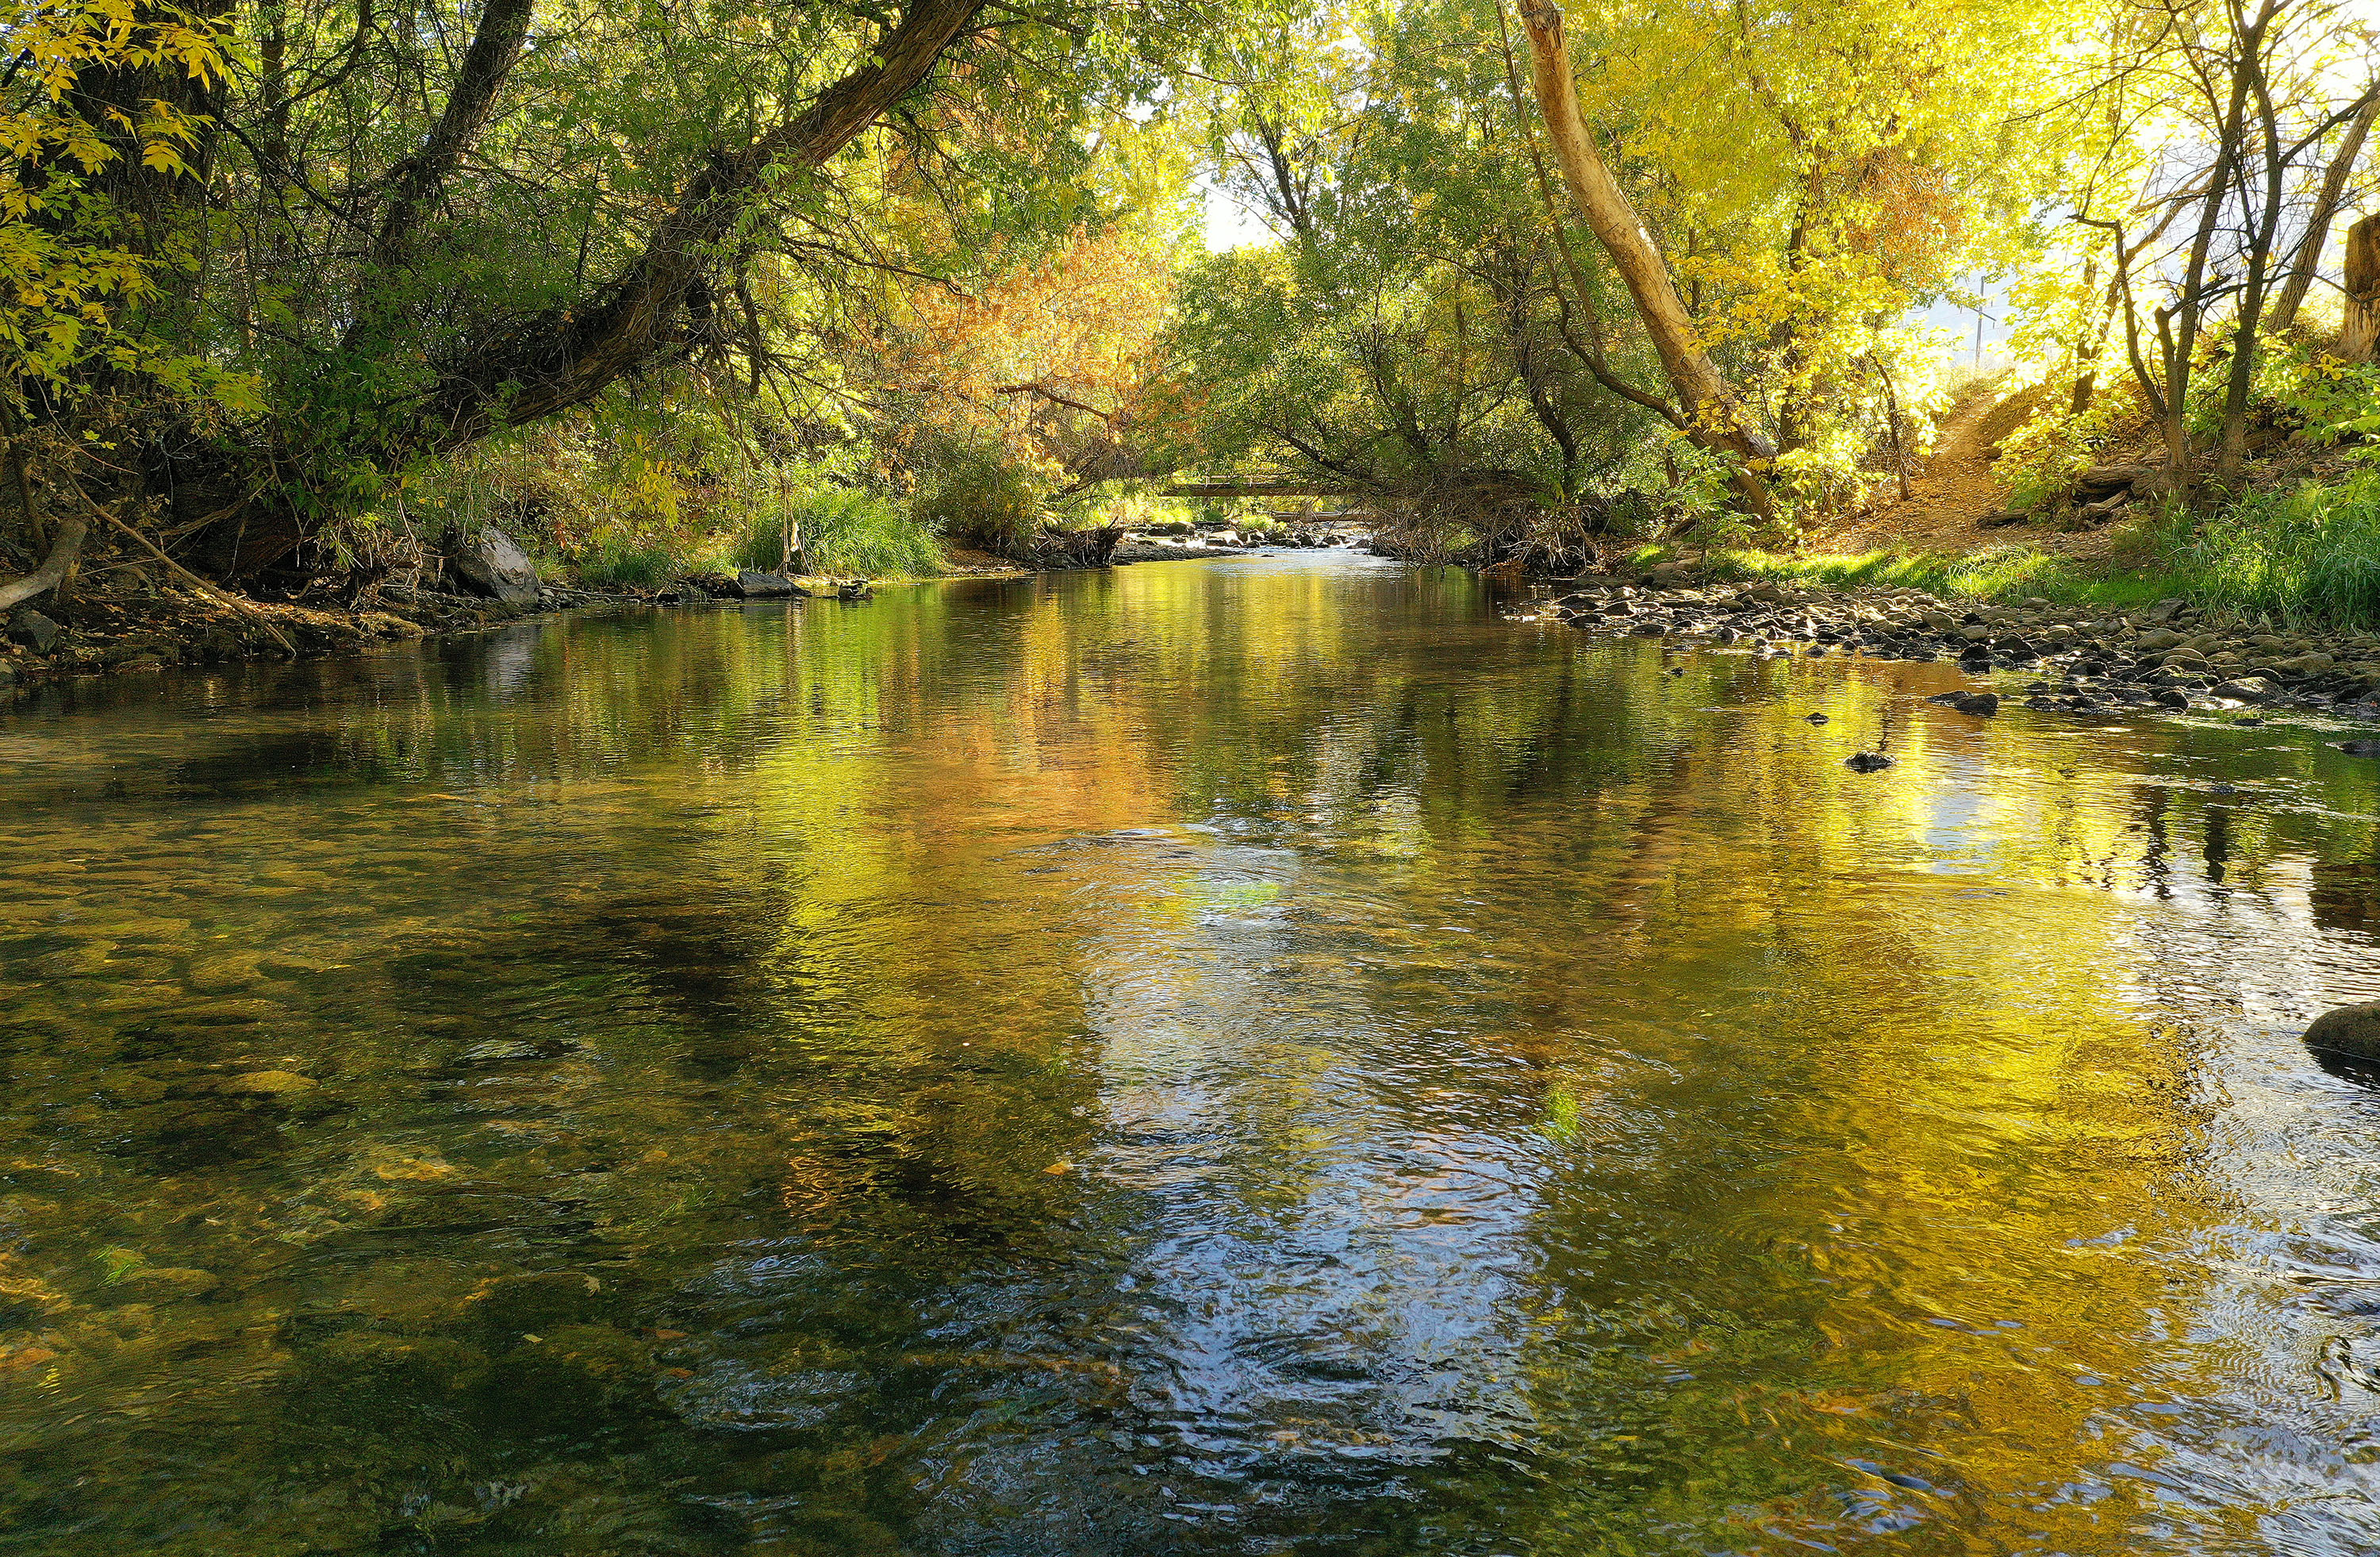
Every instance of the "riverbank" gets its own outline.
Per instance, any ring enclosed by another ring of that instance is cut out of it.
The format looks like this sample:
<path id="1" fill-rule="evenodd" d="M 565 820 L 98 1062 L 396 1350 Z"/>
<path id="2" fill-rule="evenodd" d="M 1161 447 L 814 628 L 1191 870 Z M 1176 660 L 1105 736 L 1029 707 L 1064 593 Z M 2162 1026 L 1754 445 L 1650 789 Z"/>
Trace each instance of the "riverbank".
<path id="1" fill-rule="evenodd" d="M 522 618 L 593 606 L 651 604 L 662 598 L 659 590 L 619 593 L 565 588 L 540 590 L 533 599 L 505 601 L 392 587 L 360 602 L 268 602 L 242 596 L 169 587 L 152 592 L 79 592 L 66 604 L 38 600 L 7 617 L 6 642 L 0 642 L 0 704 L 46 680 L 84 675 L 155 672 L 177 665 L 310 658 L 436 635 L 480 631 Z"/>
<path id="2" fill-rule="evenodd" d="M 2037 678 L 2022 689 L 2026 706 L 2088 716 L 2140 709 L 2233 713 L 2248 719 L 2282 708 L 2380 720 L 2380 634 L 2356 628 L 2285 630 L 2171 597 L 2127 610 L 2033 599 L 2007 603 L 1957 602 L 1907 585 L 1856 588 L 1791 587 L 1769 578 L 1747 582 L 1698 580 L 1672 563 L 1634 578 L 1586 577 L 1538 586 L 1515 617 L 1560 622 L 1585 630 L 1682 639 L 1769 656 L 1846 654 L 1917 661 L 1952 660 L 1973 674 L 2033 671 Z"/>

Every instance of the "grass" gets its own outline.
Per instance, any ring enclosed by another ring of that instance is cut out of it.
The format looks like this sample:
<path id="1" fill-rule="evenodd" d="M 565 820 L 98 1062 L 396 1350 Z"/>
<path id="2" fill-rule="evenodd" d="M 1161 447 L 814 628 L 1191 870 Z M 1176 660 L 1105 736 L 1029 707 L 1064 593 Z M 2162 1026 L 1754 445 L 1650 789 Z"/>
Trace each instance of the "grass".
<path id="1" fill-rule="evenodd" d="M 2203 607 L 2277 622 L 2365 626 L 2380 624 L 2380 470 L 2330 485 L 2307 484 L 2289 493 L 2252 493 L 2203 522 L 2174 515 L 2146 521 L 2112 557 L 2089 564 L 2015 544 L 1965 553 L 1782 553 L 1746 549 L 1711 551 L 1710 571 L 1720 578 L 1840 588 L 1902 588 L 1925 590 L 1946 600 L 2034 600 L 2123 611 L 2175 596 Z"/>
<path id="2" fill-rule="evenodd" d="M 788 515 L 797 522 L 806 565 L 812 572 L 883 578 L 929 576 L 945 571 L 946 560 L 933 534 L 893 505 L 863 490 L 822 486 L 793 497 L 785 509 L 761 516 L 731 550 L 730 566 L 771 571 L 782 566 L 784 553 L 784 524 Z"/>
<path id="3" fill-rule="evenodd" d="M 576 560 L 568 569 L 581 586 L 594 589 L 654 588 L 684 570 L 684 561 L 667 547 L 604 541 Z"/>

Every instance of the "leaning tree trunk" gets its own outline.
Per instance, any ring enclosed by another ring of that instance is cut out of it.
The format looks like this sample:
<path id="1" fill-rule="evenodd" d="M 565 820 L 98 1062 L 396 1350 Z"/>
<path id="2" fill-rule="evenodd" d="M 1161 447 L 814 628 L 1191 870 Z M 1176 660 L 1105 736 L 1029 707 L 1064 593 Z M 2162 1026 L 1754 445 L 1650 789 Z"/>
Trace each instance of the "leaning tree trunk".
<path id="1" fill-rule="evenodd" d="M 410 458 L 462 448 L 506 427 L 522 425 L 588 402 L 628 374 L 680 352 L 701 329 L 710 305 L 707 281 L 745 213 L 781 168 L 821 166 L 921 83 L 989 0 L 913 0 L 856 68 L 826 88 L 805 110 L 739 147 L 717 151 L 691 176 L 635 260 L 580 298 L 535 316 L 494 322 L 434 364 L 435 379 L 406 420 L 368 448 L 340 451 L 390 470 Z M 200 457 L 170 473 L 176 521 L 198 533 L 196 553 L 220 578 L 246 577 L 287 556 L 305 540 L 310 526 L 293 503 L 269 498 L 304 442 L 295 426 L 258 450 Z M 443 173 L 468 154 L 470 141 L 494 119 L 493 96 L 519 49 L 528 0 L 508 0 L 483 12 L 482 27 L 495 30 L 475 41 L 455 101 L 427 144 L 399 168 L 395 191 L 373 240 L 376 264 L 407 264 L 415 214 L 429 208 Z"/>
<path id="2" fill-rule="evenodd" d="M 1530 37 L 1532 84 L 1556 157 L 1575 203 L 1627 286 L 1697 443 L 1730 457 L 1739 492 L 1763 519 L 1773 516 L 1773 503 L 1756 467 L 1774 459 L 1775 448 L 1742 414 L 1737 396 L 1705 351 L 1657 246 L 1591 140 L 1580 112 L 1560 10 L 1553 0 L 1521 0 L 1521 14 Z"/>
<path id="3" fill-rule="evenodd" d="M 0 615 L 5 614 L 18 604 L 56 588 L 65 580 L 77 560 L 87 531 L 86 521 L 76 516 L 60 521 L 47 557 L 34 572 L 0 585 Z"/>

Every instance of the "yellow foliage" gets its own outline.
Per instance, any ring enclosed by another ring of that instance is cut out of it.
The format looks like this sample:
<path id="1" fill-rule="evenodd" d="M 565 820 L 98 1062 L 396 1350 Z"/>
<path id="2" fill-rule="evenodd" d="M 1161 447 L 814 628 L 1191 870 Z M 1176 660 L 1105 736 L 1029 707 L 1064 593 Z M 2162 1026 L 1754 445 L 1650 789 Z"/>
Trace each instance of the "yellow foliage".
<path id="1" fill-rule="evenodd" d="M 79 75 L 94 69 L 165 72 L 211 84 L 222 80 L 227 67 L 223 37 L 202 20 L 173 7 L 128 0 L 67 0 L 61 4 L 27 5 L 19 2 L 6 32 L 32 90 L 29 103 L 0 115 L 0 371 L 62 383 L 70 367 L 97 351 L 123 369 L 144 371 L 184 389 L 209 376 L 195 360 L 168 356 L 122 327 L 125 316 L 153 295 L 153 259 L 118 240 L 113 212 L 88 181 L 135 145 L 142 165 L 176 178 L 190 173 L 185 152 L 195 146 L 205 121 L 159 99 L 149 99 L 136 116 L 112 106 L 87 116 L 70 94 Z"/>

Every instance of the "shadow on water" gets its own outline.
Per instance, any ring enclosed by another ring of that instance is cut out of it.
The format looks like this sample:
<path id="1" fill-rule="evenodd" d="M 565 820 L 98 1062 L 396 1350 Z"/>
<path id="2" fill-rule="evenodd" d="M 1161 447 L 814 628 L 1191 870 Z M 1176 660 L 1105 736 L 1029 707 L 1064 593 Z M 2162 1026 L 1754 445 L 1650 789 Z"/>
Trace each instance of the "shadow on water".
<path id="1" fill-rule="evenodd" d="M 2374 769 L 2290 727 L 1970 719 L 1927 702 L 1953 668 L 1674 651 L 1506 621 L 1467 577 L 1302 555 L 889 591 L 868 607 L 777 605 L 552 622 L 412 651 L 66 688 L 0 727 L 0 1551 L 565 1553 L 2354 1552 L 2379 1545 L 2380 1253 L 2373 1235 L 2380 1094 L 2296 1041 L 2315 1010 L 2380 992 Z M 1863 776 L 1842 758 L 1888 729 L 1897 766 Z"/>

